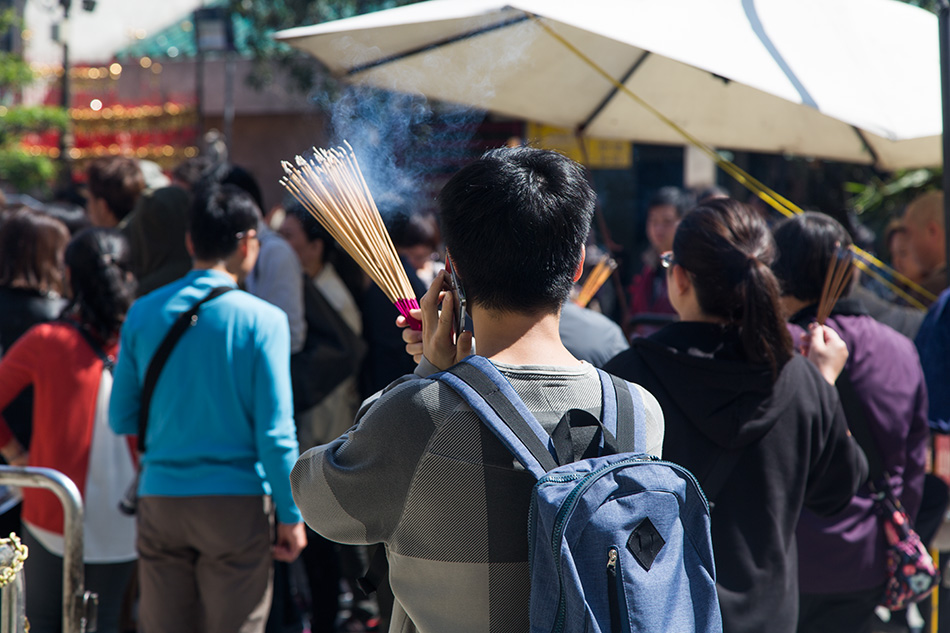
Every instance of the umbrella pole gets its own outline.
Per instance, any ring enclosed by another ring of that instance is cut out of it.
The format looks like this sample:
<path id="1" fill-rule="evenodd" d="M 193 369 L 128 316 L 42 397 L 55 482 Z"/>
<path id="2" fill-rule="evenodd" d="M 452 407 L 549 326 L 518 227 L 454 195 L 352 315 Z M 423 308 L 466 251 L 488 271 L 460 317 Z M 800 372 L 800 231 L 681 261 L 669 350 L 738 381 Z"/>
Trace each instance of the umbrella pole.
<path id="1" fill-rule="evenodd" d="M 944 201 L 945 253 L 950 256 L 950 1 L 942 0 L 939 5 L 938 16 L 938 23 L 941 81 L 943 131 L 942 136 L 943 162 L 942 187 L 944 194 Z M 950 268 L 948 268 L 948 283 L 950 283 Z"/>

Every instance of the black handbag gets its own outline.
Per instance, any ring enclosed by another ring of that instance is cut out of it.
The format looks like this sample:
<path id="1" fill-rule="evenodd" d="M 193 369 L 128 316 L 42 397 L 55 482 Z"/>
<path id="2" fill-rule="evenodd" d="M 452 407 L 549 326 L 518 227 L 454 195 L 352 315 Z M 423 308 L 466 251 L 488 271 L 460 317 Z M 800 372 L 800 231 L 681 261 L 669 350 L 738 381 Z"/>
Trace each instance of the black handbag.
<path id="1" fill-rule="evenodd" d="M 291 375 L 295 413 L 306 411 L 319 403 L 347 378 L 358 371 L 366 350 L 366 344 L 347 324 L 308 277 L 304 276 L 304 304 L 307 333 L 303 349 L 291 356 Z"/>

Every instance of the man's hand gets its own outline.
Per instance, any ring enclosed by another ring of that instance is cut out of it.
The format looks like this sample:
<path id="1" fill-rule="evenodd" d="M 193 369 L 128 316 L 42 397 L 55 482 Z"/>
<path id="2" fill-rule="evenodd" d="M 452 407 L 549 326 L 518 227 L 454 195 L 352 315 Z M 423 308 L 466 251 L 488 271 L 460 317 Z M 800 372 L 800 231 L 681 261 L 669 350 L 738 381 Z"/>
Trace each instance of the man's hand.
<path id="1" fill-rule="evenodd" d="M 418 364 L 423 355 L 436 367 L 441 370 L 447 369 L 471 354 L 473 349 L 473 337 L 471 332 L 466 331 L 458 335 L 457 342 L 453 342 L 454 302 L 449 300 L 443 301 L 449 294 L 445 289 L 447 282 L 447 272 L 441 271 L 434 279 L 429 289 L 420 301 L 420 309 L 411 311 L 410 315 L 421 321 L 423 326 L 421 331 L 414 331 L 408 328 L 408 321 L 400 315 L 396 322 L 398 326 L 403 328 L 403 339 L 406 344 L 406 350 Z M 440 312 L 439 304 L 443 305 Z"/>
<path id="2" fill-rule="evenodd" d="M 834 330 L 826 326 L 822 326 L 817 323 L 811 323 L 808 327 L 807 331 L 802 334 L 801 351 L 819 370 L 823 377 L 832 385 L 834 384 L 846 364 L 849 354 L 846 344 Z"/>
<path id="3" fill-rule="evenodd" d="M 305 528 L 303 523 L 288 524 L 277 523 L 277 539 L 273 549 L 273 558 L 276 560 L 289 563 L 293 562 L 298 556 L 307 543 Z"/>

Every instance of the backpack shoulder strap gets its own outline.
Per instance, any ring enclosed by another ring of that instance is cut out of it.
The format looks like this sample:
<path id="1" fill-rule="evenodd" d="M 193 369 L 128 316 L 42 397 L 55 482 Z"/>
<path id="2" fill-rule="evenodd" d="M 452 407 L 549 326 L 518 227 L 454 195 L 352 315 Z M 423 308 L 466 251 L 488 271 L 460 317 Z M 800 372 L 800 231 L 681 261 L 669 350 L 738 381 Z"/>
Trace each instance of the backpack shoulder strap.
<path id="1" fill-rule="evenodd" d="M 214 288 L 188 310 L 179 315 L 153 356 L 148 366 L 143 384 L 139 410 L 137 446 L 139 453 L 145 453 L 145 436 L 147 431 L 150 403 L 158 378 L 173 349 L 186 330 L 197 322 L 197 315 L 200 308 L 203 304 L 233 289 L 228 286 L 220 286 Z"/>
<path id="2" fill-rule="evenodd" d="M 471 407 L 525 468 L 539 479 L 548 471 L 558 467 L 551 438 L 507 381 L 488 359 L 478 356 L 471 356 L 445 371 L 431 376 L 453 388 Z"/>
<path id="3" fill-rule="evenodd" d="M 602 384 L 604 408 L 603 415 L 603 425 L 616 435 L 618 452 L 626 453 L 645 453 L 647 448 L 646 427 L 645 423 L 646 415 L 642 397 L 638 388 L 631 383 L 598 369 Z"/>
<path id="4" fill-rule="evenodd" d="M 67 318 L 63 318 L 58 321 L 73 327 L 79 333 L 96 355 L 103 363 L 104 367 L 110 374 L 114 372 L 115 358 L 105 353 L 102 347 L 86 329 L 79 323 Z"/>

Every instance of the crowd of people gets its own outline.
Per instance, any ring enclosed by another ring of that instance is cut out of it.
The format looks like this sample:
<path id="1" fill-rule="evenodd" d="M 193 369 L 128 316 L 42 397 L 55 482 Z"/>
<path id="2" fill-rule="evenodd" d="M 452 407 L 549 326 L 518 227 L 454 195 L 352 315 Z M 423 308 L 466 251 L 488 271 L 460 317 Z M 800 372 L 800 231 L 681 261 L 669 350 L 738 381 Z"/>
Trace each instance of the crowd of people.
<path id="1" fill-rule="evenodd" d="M 93 160 L 85 171 L 85 210 L 6 203 L 0 219 L 0 455 L 10 465 L 55 468 L 75 481 L 84 501 L 86 587 L 99 594 L 99 632 L 259 631 L 528 631 L 528 506 L 534 480 L 452 389 L 431 377 L 473 352 L 491 361 L 549 434 L 570 410 L 599 416 L 606 405 L 598 368 L 639 386 L 649 451 L 692 471 L 708 497 L 719 604 L 724 631 L 871 632 L 886 580 L 884 527 L 873 494 L 884 480 L 927 543 L 944 521 L 948 486 L 926 471 L 932 433 L 950 431 L 950 335 L 942 193 L 925 193 L 889 226 L 885 238 L 895 269 L 939 297 L 927 313 L 876 293 L 856 274 L 822 326 L 815 322 L 828 267 L 853 241 L 848 229 L 827 215 L 811 212 L 776 223 L 717 188 L 691 195 L 674 187 L 659 187 L 645 215 L 649 248 L 616 320 L 570 301 L 585 270 L 595 198 L 581 167 L 558 153 L 524 147 L 493 150 L 452 176 L 438 197 L 438 216 L 382 194 L 377 201 L 420 306 L 421 331 L 411 330 L 389 301 L 297 201 L 266 207 L 253 175 L 237 166 L 198 156 L 157 177 L 133 159 L 117 156 Z M 63 512 L 51 491 L 26 489 L 20 505 L 0 515 L 1 531 L 18 533 L 31 550 L 26 563 L 27 614 L 34 632 L 59 631 L 62 615 Z M 446 249 L 468 300 L 468 335 L 453 335 L 449 275 L 441 264 Z M 865 424 L 880 459 L 871 459 L 848 430 Z M 372 598 L 361 575 L 382 567 Z"/>

